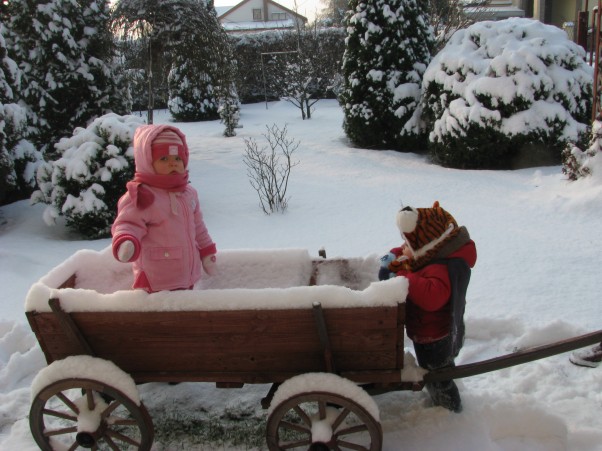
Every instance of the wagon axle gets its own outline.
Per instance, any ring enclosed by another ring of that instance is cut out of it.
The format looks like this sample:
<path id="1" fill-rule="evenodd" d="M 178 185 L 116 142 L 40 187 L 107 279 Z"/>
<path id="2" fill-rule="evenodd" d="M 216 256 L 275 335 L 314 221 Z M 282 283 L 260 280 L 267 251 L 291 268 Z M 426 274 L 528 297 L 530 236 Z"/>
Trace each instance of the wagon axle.
<path id="1" fill-rule="evenodd" d="M 81 447 L 86 448 L 93 448 L 97 444 L 99 439 L 105 434 L 106 428 L 106 424 L 103 420 L 99 429 L 93 432 L 80 432 L 76 434 L 76 441 Z"/>

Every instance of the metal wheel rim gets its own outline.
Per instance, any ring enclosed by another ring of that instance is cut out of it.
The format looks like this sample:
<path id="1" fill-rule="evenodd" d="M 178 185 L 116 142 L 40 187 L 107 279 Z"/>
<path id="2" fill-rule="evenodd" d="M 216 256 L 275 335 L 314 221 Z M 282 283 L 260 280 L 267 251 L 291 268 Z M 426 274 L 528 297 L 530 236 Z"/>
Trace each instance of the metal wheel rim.
<path id="1" fill-rule="evenodd" d="M 102 382 L 94 380 L 73 378 L 61 380 L 48 385 L 38 393 L 32 402 L 29 418 L 31 432 L 41 450 L 50 451 L 57 449 L 65 449 L 120 450 L 130 449 L 142 451 L 150 451 L 154 434 L 152 420 L 143 404 L 138 405 L 122 392 Z M 102 410 L 101 424 L 95 446 L 82 447 L 76 440 L 78 418 L 72 406 L 83 399 Z M 135 434 L 124 433 L 123 429 L 137 431 Z M 102 401 L 95 397 L 95 393 L 102 398 Z M 56 442 L 61 441 L 60 447 Z"/>
<path id="2" fill-rule="evenodd" d="M 291 426 L 286 417 L 291 411 L 299 416 L 297 408 L 307 413 L 302 405 L 314 405 L 320 416 L 323 410 L 331 406 L 338 406 L 338 412 L 333 429 L 333 433 L 330 442 L 324 443 L 332 450 L 348 450 L 379 451 L 382 447 L 382 429 L 380 423 L 361 405 L 347 398 L 336 394 L 324 392 L 310 392 L 296 395 L 284 401 L 274 409 L 268 419 L 266 433 L 267 444 L 270 451 L 309 449 L 312 444 L 311 435 L 311 426 L 307 424 L 307 417 L 304 424 Z M 288 439 L 285 431 L 292 428 L 302 436 L 308 436 L 304 439 Z M 355 443 L 353 435 L 362 434 L 362 439 L 368 439 L 368 443 Z M 360 422 L 355 426 L 350 426 L 345 424 L 346 419 L 352 419 Z M 352 428 L 358 432 L 344 433 Z"/>

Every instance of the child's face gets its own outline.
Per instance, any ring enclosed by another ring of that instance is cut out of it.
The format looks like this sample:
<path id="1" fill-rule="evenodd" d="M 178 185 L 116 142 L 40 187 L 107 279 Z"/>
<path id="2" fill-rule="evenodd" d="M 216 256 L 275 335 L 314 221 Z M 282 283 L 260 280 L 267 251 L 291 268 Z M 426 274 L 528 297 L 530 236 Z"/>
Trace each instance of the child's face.
<path id="1" fill-rule="evenodd" d="M 155 160 L 154 160 L 152 164 L 156 174 L 163 175 L 177 174 L 181 174 L 185 172 L 185 168 L 183 160 L 179 156 L 175 155 L 168 155 Z"/>

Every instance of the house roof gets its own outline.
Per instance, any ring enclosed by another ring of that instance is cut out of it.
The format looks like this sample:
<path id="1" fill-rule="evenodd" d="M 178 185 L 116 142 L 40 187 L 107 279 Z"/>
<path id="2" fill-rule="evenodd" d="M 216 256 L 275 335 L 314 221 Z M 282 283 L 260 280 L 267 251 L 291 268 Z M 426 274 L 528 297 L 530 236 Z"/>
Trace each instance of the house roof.
<path id="1" fill-rule="evenodd" d="M 464 11 L 467 16 L 475 18 L 479 20 L 489 20 L 494 19 L 499 20 L 514 17 L 525 17 L 525 10 L 511 6 L 499 6 L 497 7 L 464 8 Z"/>
<path id="2" fill-rule="evenodd" d="M 229 5 L 231 6 L 214 6 L 215 9 L 217 13 L 218 18 L 234 7 L 234 5 Z"/>
<path id="3" fill-rule="evenodd" d="M 250 1 L 251 0 L 243 0 L 238 3 L 232 6 L 215 7 L 218 17 L 220 20 L 235 10 L 238 9 Z M 267 0 L 267 3 L 275 6 L 300 19 L 304 22 L 309 21 L 306 17 L 272 0 Z M 283 22 L 282 20 L 277 22 Z M 271 25 L 272 20 L 269 24 Z"/>
<path id="4" fill-rule="evenodd" d="M 265 22 L 261 21 L 232 22 L 223 22 L 222 24 L 223 28 L 227 31 L 243 31 L 250 30 L 255 31 L 260 30 L 277 29 L 284 28 L 286 29 L 294 27 L 294 22 L 291 18 L 286 20 L 282 20 Z"/>

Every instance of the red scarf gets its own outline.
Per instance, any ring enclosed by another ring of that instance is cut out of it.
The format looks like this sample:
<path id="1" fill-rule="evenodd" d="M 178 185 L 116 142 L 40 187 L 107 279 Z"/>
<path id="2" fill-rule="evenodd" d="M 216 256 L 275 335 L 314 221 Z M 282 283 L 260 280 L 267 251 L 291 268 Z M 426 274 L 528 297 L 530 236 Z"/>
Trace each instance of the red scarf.
<path id="1" fill-rule="evenodd" d="M 170 192 L 183 192 L 186 188 L 188 184 L 188 171 L 181 174 L 171 174 L 167 175 L 135 173 L 134 179 L 126 184 L 127 190 L 132 200 L 138 208 L 144 209 L 151 205 L 154 200 L 154 196 L 150 190 L 145 189 L 145 185 L 166 190 Z"/>

